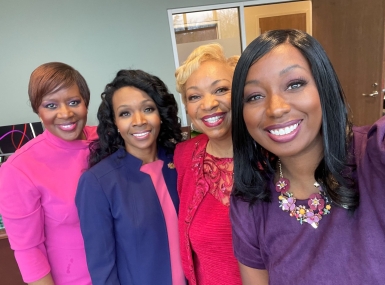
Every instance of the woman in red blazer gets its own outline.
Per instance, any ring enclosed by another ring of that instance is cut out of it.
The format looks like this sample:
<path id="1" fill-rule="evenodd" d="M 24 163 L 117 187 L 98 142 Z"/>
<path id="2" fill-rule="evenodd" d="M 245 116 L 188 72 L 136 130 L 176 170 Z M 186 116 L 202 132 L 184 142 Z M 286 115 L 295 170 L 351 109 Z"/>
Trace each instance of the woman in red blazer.
<path id="1" fill-rule="evenodd" d="M 192 123 L 192 128 L 197 130 L 203 134 L 177 145 L 175 152 L 174 160 L 178 174 L 178 192 L 180 197 L 179 218 L 179 229 L 183 270 L 190 284 L 204 285 L 209 284 L 234 285 L 241 284 L 240 275 L 237 262 L 233 254 L 229 213 L 229 198 L 233 183 L 233 154 L 231 134 L 231 89 L 233 73 L 238 57 L 226 58 L 220 45 L 216 44 L 212 44 L 199 47 L 192 52 L 183 65 L 176 70 L 176 78 L 177 90 L 181 93 L 183 102 Z"/>

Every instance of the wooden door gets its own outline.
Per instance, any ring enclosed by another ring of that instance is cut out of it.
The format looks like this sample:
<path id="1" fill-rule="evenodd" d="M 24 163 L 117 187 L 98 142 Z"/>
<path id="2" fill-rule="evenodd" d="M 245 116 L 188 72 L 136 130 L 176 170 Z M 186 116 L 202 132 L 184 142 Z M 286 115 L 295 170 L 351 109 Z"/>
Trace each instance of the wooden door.
<path id="1" fill-rule="evenodd" d="M 249 6 L 245 6 L 244 11 L 245 32 L 246 38 L 246 46 L 257 37 L 261 34 L 269 30 L 278 29 L 299 29 L 312 34 L 311 9 L 311 1 L 296 1 L 294 2 L 282 3 L 263 5 Z"/>
<path id="2" fill-rule="evenodd" d="M 359 125 L 373 124 L 383 113 L 383 81 L 384 75 L 383 71 L 384 49 L 384 34 L 385 0 L 312 0 L 313 31 L 313 35 L 322 44 L 330 59 L 339 77 L 352 112 L 354 124 Z"/>
<path id="3" fill-rule="evenodd" d="M 306 32 L 306 13 L 299 13 L 297 14 L 285 15 L 277 16 L 273 16 L 269 17 L 259 18 L 259 24 L 261 32 L 261 34 L 270 30 L 283 29 L 296 29 L 301 30 Z"/>

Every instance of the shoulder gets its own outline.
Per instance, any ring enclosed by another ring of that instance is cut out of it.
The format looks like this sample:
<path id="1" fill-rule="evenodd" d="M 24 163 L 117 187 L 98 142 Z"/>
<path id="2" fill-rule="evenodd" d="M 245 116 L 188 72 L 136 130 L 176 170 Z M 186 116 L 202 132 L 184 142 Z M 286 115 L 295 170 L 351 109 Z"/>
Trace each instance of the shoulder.
<path id="1" fill-rule="evenodd" d="M 98 138 L 97 131 L 97 126 L 85 126 L 84 129 L 84 133 L 86 134 L 87 140 L 96 140 Z"/>
<path id="2" fill-rule="evenodd" d="M 119 172 L 119 169 L 121 169 L 123 165 L 127 164 L 127 159 L 129 162 L 130 158 L 129 155 L 126 153 L 124 149 L 120 149 L 115 152 L 102 160 L 92 167 L 85 172 L 83 174 L 84 177 L 91 175 L 98 179 L 98 180 L 106 176 L 107 175 L 112 175 L 115 173 Z"/>
<path id="3" fill-rule="evenodd" d="M 44 133 L 40 135 L 39 135 L 35 138 L 29 141 L 24 145 L 8 158 L 8 160 L 4 163 L 2 167 L 5 165 L 13 164 L 15 165 L 19 164 L 23 164 L 31 162 L 37 159 L 37 155 L 41 156 L 40 155 L 47 150 L 46 139 Z"/>
<path id="4" fill-rule="evenodd" d="M 353 145 L 352 147 L 353 151 L 352 155 L 354 158 L 355 163 L 357 167 L 357 176 L 360 192 L 371 189 L 379 189 L 384 190 L 383 183 L 383 178 L 385 175 L 385 115 L 371 126 L 355 127 L 353 129 L 354 134 L 353 139 Z"/>
<path id="5" fill-rule="evenodd" d="M 385 148 L 385 115 L 377 121 L 372 125 L 357 127 L 353 127 L 353 141 L 355 154 L 360 157 L 366 154 L 371 155 L 377 155 L 384 152 Z"/>
<path id="6" fill-rule="evenodd" d="M 250 218 L 250 212 L 258 211 L 261 207 L 258 207 L 263 203 L 259 201 L 258 202 L 251 205 L 250 203 L 245 201 L 240 197 L 231 196 L 231 200 L 230 215 L 231 219 L 233 219 L 242 220 L 244 217 L 249 216 Z"/>
<path id="7" fill-rule="evenodd" d="M 159 146 L 158 147 L 158 158 L 165 162 L 172 162 L 173 160 L 174 155 L 174 151 L 172 149 L 172 151 L 163 147 Z"/>
<path id="8" fill-rule="evenodd" d="M 247 224 L 246 228 L 250 228 L 259 227 L 264 224 L 269 215 L 273 216 L 278 215 L 277 220 L 280 220 L 279 216 L 281 211 L 277 211 L 274 205 L 274 202 L 267 202 L 258 200 L 253 203 L 248 202 L 243 200 L 242 197 L 236 197 L 232 195 L 230 203 L 230 217 L 233 223 L 238 226 L 243 227 Z M 278 193 L 273 193 L 272 197 L 272 201 L 278 201 Z M 278 210 L 280 208 L 277 206 Z"/>
<path id="9" fill-rule="evenodd" d="M 360 126 L 354 126 L 353 128 L 354 136 L 362 136 L 369 137 L 378 134 L 382 137 L 384 136 L 385 132 L 385 116 L 382 116 L 381 118 L 372 125 Z"/>
<path id="10" fill-rule="evenodd" d="M 247 202 L 243 201 L 240 197 L 231 196 L 230 209 L 230 217 L 232 228 L 232 240 L 234 253 L 239 262 L 249 267 L 261 269 L 266 269 L 263 256 L 264 256 L 265 245 L 266 236 L 270 230 L 272 230 L 270 225 L 266 227 L 267 222 L 265 214 L 263 210 L 270 206 L 266 202 L 258 201 L 251 205 Z M 275 217 L 269 219 L 269 222 L 276 223 L 283 220 Z"/>
<path id="11" fill-rule="evenodd" d="M 353 130 L 354 138 L 355 141 L 360 140 L 365 140 L 369 131 L 372 126 L 368 125 L 364 126 L 353 126 Z"/>
<path id="12" fill-rule="evenodd" d="M 181 160 L 185 159 L 183 158 L 192 154 L 198 144 L 198 147 L 205 147 L 207 143 L 208 139 L 208 138 L 204 133 L 193 138 L 183 142 L 179 143 L 176 145 L 175 154 L 175 160 Z"/>

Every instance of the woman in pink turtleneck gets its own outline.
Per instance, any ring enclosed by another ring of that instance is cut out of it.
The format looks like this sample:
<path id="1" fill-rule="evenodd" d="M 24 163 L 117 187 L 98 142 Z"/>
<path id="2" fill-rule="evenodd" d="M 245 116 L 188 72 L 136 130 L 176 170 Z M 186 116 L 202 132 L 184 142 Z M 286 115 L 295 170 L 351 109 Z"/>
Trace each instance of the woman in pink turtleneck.
<path id="1" fill-rule="evenodd" d="M 88 144 L 97 138 L 96 127 L 85 127 L 90 94 L 87 83 L 78 71 L 63 63 L 53 62 L 41 65 L 32 72 L 29 84 L 29 97 L 33 111 L 38 114 L 45 128 L 44 133 L 26 144 L 8 159 L 0 168 L 0 209 L 11 246 L 14 251 L 24 282 L 36 285 L 69 284 L 78 285 L 90 285 L 91 281 L 87 267 L 83 239 L 81 234 L 78 215 L 74 200 L 78 180 L 83 170 L 87 168 Z"/>

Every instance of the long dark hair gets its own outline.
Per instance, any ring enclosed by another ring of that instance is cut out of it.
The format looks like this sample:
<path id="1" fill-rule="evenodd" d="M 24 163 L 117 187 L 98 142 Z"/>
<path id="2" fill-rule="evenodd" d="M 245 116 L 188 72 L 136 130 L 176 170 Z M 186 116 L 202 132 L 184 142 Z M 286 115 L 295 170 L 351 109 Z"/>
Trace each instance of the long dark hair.
<path id="1" fill-rule="evenodd" d="M 322 185 L 325 192 L 336 205 L 353 210 L 358 206 L 359 198 L 354 181 L 351 177 L 352 166 L 348 164 L 348 150 L 352 135 L 351 123 L 348 118 L 348 114 L 343 91 L 339 81 L 331 63 L 321 45 L 312 37 L 304 32 L 296 30 L 275 30 L 264 33 L 254 40 L 243 52 L 236 67 L 233 79 L 232 92 L 232 134 L 234 153 L 234 188 L 233 195 L 241 197 L 252 204 L 257 200 L 266 201 L 271 201 L 271 192 L 269 186 L 273 179 L 276 169 L 277 157 L 255 142 L 248 132 L 243 117 L 243 95 L 245 82 L 250 66 L 277 46 L 286 43 L 290 44 L 299 50 L 303 56 L 307 59 L 319 93 L 322 112 L 322 134 L 324 150 L 324 156 L 315 171 L 315 179 Z"/>
<path id="2" fill-rule="evenodd" d="M 160 131 L 157 140 L 158 146 L 161 146 L 171 153 L 174 149 L 176 143 L 182 140 L 180 121 L 177 115 L 178 109 L 176 101 L 173 95 L 168 90 L 164 82 L 157 77 L 149 74 L 141 70 L 120 70 L 113 81 L 107 85 L 101 96 L 102 100 L 98 110 L 97 116 L 99 123 L 97 130 L 99 138 L 98 140 L 90 144 L 89 168 L 103 159 L 125 146 L 124 141 L 120 135 L 114 122 L 115 115 L 113 109 L 112 99 L 115 91 L 123 87 L 134 87 L 143 91 L 154 101 L 158 110 L 162 122 Z"/>

